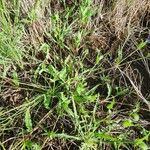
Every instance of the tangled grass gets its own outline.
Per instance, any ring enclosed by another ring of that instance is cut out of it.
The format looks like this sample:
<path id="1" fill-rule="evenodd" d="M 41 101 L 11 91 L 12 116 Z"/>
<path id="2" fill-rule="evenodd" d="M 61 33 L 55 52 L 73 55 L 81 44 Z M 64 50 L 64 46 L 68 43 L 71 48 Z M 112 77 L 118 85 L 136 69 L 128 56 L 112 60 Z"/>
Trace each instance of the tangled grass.
<path id="1" fill-rule="evenodd" d="M 55 149 L 62 150 L 130 150 L 148 150 L 150 146 L 150 81 L 150 41 L 149 37 L 150 33 L 150 0 L 48 0 L 12 0 L 0 0 L 0 92 L 0 148 L 3 150 L 51 150 Z"/>

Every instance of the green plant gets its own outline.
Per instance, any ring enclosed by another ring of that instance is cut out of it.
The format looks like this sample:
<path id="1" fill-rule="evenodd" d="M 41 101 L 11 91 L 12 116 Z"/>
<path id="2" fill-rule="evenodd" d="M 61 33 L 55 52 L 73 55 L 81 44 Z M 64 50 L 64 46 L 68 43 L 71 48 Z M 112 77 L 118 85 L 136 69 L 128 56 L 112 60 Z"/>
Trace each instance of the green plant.
<path id="1" fill-rule="evenodd" d="M 0 149 L 6 150 L 20 150 L 31 149 L 35 150 L 50 149 L 73 149 L 90 150 L 113 149 L 117 150 L 124 149 L 138 149 L 145 150 L 149 148 L 149 121 L 147 116 L 149 116 L 149 86 L 148 84 L 150 71 L 149 66 L 149 49 L 148 41 L 144 39 L 147 32 L 147 27 L 149 23 L 145 18 L 147 18 L 149 3 L 145 0 L 141 1 L 135 0 L 130 1 L 118 0 L 114 1 L 68 0 L 50 0 L 44 1 L 38 0 L 34 2 L 26 0 L 18 0 L 8 1 L 0 0 Z M 36 41 L 38 46 L 34 43 L 37 36 L 42 39 Z M 113 56 L 111 60 L 108 56 Z"/>
<path id="2" fill-rule="evenodd" d="M 14 22 L 13 24 L 9 15 L 9 11 L 6 8 L 6 4 L 5 2 L 1 2 L 0 9 L 0 20 L 1 18 L 0 25 L 0 31 L 1 29 L 0 36 L 0 50 L 1 48 L 0 55 L 1 59 L 8 61 L 13 61 L 18 64 L 19 64 L 20 67 L 23 67 L 22 60 L 23 55 L 24 51 L 24 49 L 22 46 L 21 41 L 23 34 L 24 30 L 24 26 L 20 23 L 19 22 L 18 18 L 19 12 L 18 7 L 19 7 L 17 2 L 15 3 L 14 1 L 14 13 L 15 19 L 14 17 Z"/>

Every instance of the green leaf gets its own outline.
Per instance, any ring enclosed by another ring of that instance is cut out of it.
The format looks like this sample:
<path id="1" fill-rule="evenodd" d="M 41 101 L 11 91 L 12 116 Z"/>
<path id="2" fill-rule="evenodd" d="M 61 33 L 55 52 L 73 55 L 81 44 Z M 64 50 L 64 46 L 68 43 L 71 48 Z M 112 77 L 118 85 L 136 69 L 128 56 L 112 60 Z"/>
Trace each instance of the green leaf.
<path id="1" fill-rule="evenodd" d="M 32 122 L 30 112 L 30 108 L 31 107 L 27 108 L 25 115 L 25 125 L 27 129 L 27 132 L 31 132 L 32 130 Z"/>
<path id="2" fill-rule="evenodd" d="M 19 86 L 19 81 L 17 72 L 14 71 L 13 74 L 13 81 L 16 86 Z"/>
<path id="3" fill-rule="evenodd" d="M 143 41 L 136 47 L 141 50 L 143 48 L 144 48 L 147 43 Z"/>
<path id="4" fill-rule="evenodd" d="M 110 97 L 112 92 L 112 88 L 110 84 L 108 82 L 107 85 L 108 92 L 107 93 L 107 97 Z"/>
<path id="5" fill-rule="evenodd" d="M 108 104 L 107 107 L 109 110 L 113 109 L 113 108 L 115 104 L 115 100 L 113 98 L 113 101 Z"/>
<path id="6" fill-rule="evenodd" d="M 42 150 L 41 146 L 39 144 L 35 143 L 34 143 L 32 147 L 33 147 L 34 150 Z"/>
<path id="7" fill-rule="evenodd" d="M 86 84 L 85 84 L 81 82 L 81 83 L 78 84 L 77 88 L 77 92 L 80 96 L 85 90 L 85 88 Z"/>
<path id="8" fill-rule="evenodd" d="M 46 51 L 49 49 L 49 45 L 45 43 L 43 43 L 40 48 L 40 51 L 48 52 Z"/>
<path id="9" fill-rule="evenodd" d="M 127 119 L 127 121 L 126 119 L 123 123 L 123 127 L 125 127 L 125 128 L 133 126 L 132 120 Z"/>
<path id="10" fill-rule="evenodd" d="M 134 121 L 139 121 L 140 118 L 138 114 L 136 113 L 132 113 L 131 116 L 133 117 Z"/>
<path id="11" fill-rule="evenodd" d="M 25 140 L 23 145 L 24 149 L 27 148 L 31 149 L 33 144 L 32 141 L 28 140 L 26 142 Z"/>
<path id="12" fill-rule="evenodd" d="M 86 101 L 83 96 L 75 95 L 73 97 L 76 102 L 85 102 Z"/>
<path id="13" fill-rule="evenodd" d="M 52 139 L 56 137 L 56 133 L 52 131 L 47 131 L 47 129 L 43 135 L 45 135 L 49 138 Z"/>
<path id="14" fill-rule="evenodd" d="M 66 110 L 69 108 L 70 101 L 68 99 L 67 101 L 63 101 L 62 104 L 63 109 Z"/>
<path id="15" fill-rule="evenodd" d="M 140 150 L 148 150 L 148 147 L 144 141 L 143 143 L 144 138 L 140 139 L 136 139 L 135 142 L 135 147 L 138 147 L 142 149 Z"/>
<path id="16" fill-rule="evenodd" d="M 87 95 L 89 96 L 84 96 L 84 99 L 89 102 L 95 102 L 95 101 L 97 97 L 97 95 Z"/>
<path id="17" fill-rule="evenodd" d="M 134 143 L 135 147 L 139 147 L 143 150 L 147 150 L 148 148 L 148 147 L 144 141 L 148 141 L 149 139 L 149 137 L 150 133 L 147 134 L 143 137 L 139 139 L 135 139 Z"/>
<path id="18" fill-rule="evenodd" d="M 50 107 L 51 100 L 51 96 L 48 94 L 44 94 L 44 105 L 46 109 L 49 109 Z"/>
<path id="19" fill-rule="evenodd" d="M 49 73 L 55 78 L 53 79 L 57 79 L 58 72 L 53 65 L 49 65 L 48 67 Z"/>
<path id="20" fill-rule="evenodd" d="M 66 67 L 62 69 L 59 73 L 59 77 L 62 81 L 66 81 L 65 80 L 67 76 L 67 72 Z"/>
<path id="21" fill-rule="evenodd" d="M 64 92 L 59 93 L 61 94 L 60 97 L 61 101 L 60 99 L 59 105 L 59 109 L 61 109 L 61 108 L 66 111 L 69 115 L 73 116 L 73 113 L 71 109 L 69 108 L 70 100 L 69 101 L 67 97 L 64 97 L 66 96 L 62 93 Z"/>
<path id="22" fill-rule="evenodd" d="M 116 142 L 120 140 L 116 137 L 115 137 L 108 133 L 101 132 L 99 133 L 95 133 L 96 138 L 103 139 L 109 141 L 107 140 L 111 141 Z"/>
<path id="23" fill-rule="evenodd" d="M 48 69 L 46 65 L 44 63 L 42 64 L 38 67 L 42 67 L 41 68 L 39 71 L 40 76 L 43 72 L 49 73 L 47 74 L 50 74 Z"/>
<path id="24" fill-rule="evenodd" d="M 23 148 L 26 149 L 38 150 L 42 150 L 41 146 L 38 144 L 29 140 L 28 140 L 24 142 Z"/>
<path id="25" fill-rule="evenodd" d="M 139 147 L 143 150 L 148 150 L 148 146 L 143 142 L 142 141 L 139 145 Z"/>
<path id="26" fill-rule="evenodd" d="M 102 54 L 101 56 L 98 52 L 96 59 L 96 64 L 100 64 L 99 63 L 104 57 Z"/>

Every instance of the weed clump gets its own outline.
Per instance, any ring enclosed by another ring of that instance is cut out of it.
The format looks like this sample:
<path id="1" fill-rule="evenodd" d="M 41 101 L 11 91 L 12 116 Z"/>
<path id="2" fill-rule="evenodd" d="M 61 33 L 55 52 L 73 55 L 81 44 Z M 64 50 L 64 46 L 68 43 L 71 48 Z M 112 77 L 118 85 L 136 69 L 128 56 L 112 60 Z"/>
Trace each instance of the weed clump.
<path id="1" fill-rule="evenodd" d="M 56 149 L 81 150 L 118 149 L 148 150 L 150 137 L 150 122 L 149 118 L 150 114 L 150 88 L 149 84 L 150 74 L 149 30 L 150 4 L 149 0 L 134 0 L 130 1 L 122 0 L 109 1 L 100 0 L 91 1 L 93 0 L 48 0 L 46 1 L 20 0 L 8 1 L 0 0 L 0 149 L 17 150 L 33 149 L 37 150 Z"/>

